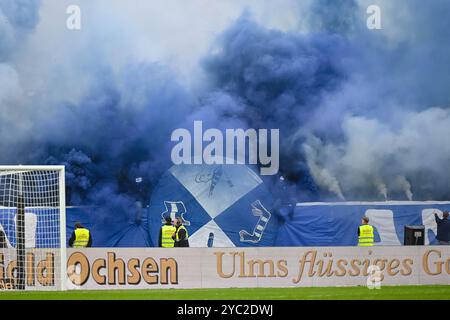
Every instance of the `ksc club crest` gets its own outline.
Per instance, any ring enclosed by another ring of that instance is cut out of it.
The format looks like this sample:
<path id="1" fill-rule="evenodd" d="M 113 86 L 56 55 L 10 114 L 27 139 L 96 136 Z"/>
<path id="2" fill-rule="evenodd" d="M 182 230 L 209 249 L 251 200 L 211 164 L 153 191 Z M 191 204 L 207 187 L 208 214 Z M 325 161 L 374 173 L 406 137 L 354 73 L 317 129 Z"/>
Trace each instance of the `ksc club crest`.
<path id="1" fill-rule="evenodd" d="M 278 227 L 278 221 L 276 216 L 273 212 L 273 199 L 258 175 L 245 165 L 176 165 L 169 169 L 161 178 L 152 195 L 150 203 L 149 230 L 153 245 L 157 245 L 161 222 L 166 216 L 182 218 L 189 233 L 190 247 L 207 247 L 210 234 L 214 235 L 214 247 L 269 246 L 274 244 Z"/>

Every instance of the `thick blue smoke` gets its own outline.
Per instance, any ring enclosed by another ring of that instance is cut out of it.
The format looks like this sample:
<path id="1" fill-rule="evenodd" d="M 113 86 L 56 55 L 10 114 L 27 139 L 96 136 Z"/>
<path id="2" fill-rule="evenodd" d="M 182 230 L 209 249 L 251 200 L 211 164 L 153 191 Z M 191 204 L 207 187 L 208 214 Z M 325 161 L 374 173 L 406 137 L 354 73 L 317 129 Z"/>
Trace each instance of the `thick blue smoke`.
<path id="1" fill-rule="evenodd" d="M 307 190 L 309 197 L 314 197 L 315 186 L 311 181 L 300 147 L 301 141 L 293 139 L 299 129 L 305 126 L 316 113 L 322 96 L 327 93 L 336 91 L 347 76 L 347 72 L 343 68 L 342 60 L 350 57 L 351 45 L 343 35 L 333 33 L 301 34 L 293 32 L 289 33 L 273 30 L 268 30 L 258 25 L 247 15 L 243 15 L 219 40 L 220 52 L 205 59 L 204 64 L 213 82 L 213 90 L 220 90 L 235 98 L 245 106 L 238 115 L 250 128 L 280 128 L 281 172 L 292 180 L 303 185 L 302 191 L 295 189 L 296 194 L 304 194 Z M 228 107 L 218 111 L 225 116 L 229 110 Z"/>
<path id="2" fill-rule="evenodd" d="M 440 146 L 432 143 L 441 133 L 432 130 L 436 119 L 442 119 L 441 126 L 447 125 L 449 100 L 448 92 L 450 43 L 445 36 L 450 27 L 445 15 L 450 6 L 447 1 L 434 1 L 431 5 L 415 1 L 397 5 L 401 9 L 409 12 L 408 18 L 398 22 L 401 35 L 392 38 L 387 31 L 373 32 L 365 29 L 364 12 L 356 1 L 313 1 L 310 16 L 298 18 L 309 23 L 310 31 L 281 31 L 268 29 L 254 22 L 250 14 L 245 13 L 216 40 L 216 49 L 201 62 L 207 77 L 204 91 L 194 94 L 177 82 L 177 74 L 156 63 L 132 61 L 118 69 L 108 65 L 99 50 L 92 50 L 87 69 L 91 82 L 79 101 L 50 101 L 42 100 L 17 102 L 0 89 L 0 101 L 3 116 L 1 120 L 2 150 L 11 150 L 0 155 L 2 164 L 32 163 L 65 164 L 67 169 L 68 200 L 70 205 L 97 205 L 101 211 L 96 213 L 96 219 L 103 223 L 133 221 L 136 200 L 146 201 L 161 174 L 170 167 L 170 133 L 177 128 L 191 128 L 193 120 L 203 120 L 208 127 L 225 127 L 280 128 L 281 174 L 285 179 L 274 177 L 271 182 L 272 191 L 288 202 L 313 200 L 338 199 L 340 191 L 347 199 L 379 199 L 385 186 L 390 195 L 401 195 L 409 182 L 416 199 L 448 199 L 450 193 L 445 187 L 450 177 L 439 172 L 449 167 L 450 150 L 426 149 L 428 161 L 420 163 L 424 151 L 417 146 Z M 10 61 L 13 54 L 38 22 L 39 1 L 0 1 L 0 62 L 6 66 L 3 73 L 0 65 L 0 83 L 17 75 Z M 425 127 L 423 136 L 411 138 L 411 130 L 420 129 L 421 123 Z M 30 112 L 17 117 L 9 116 L 18 106 Z M 390 176 L 400 178 L 390 182 Z"/>
<path id="3" fill-rule="evenodd" d="M 170 165 L 170 133 L 179 126 L 186 126 L 184 119 L 192 108 L 192 99 L 176 81 L 176 76 L 156 63 L 143 63 L 133 62 L 115 72 L 112 67 L 97 61 L 95 67 L 89 71 L 93 79 L 92 84 L 78 103 L 64 101 L 48 106 L 45 99 L 35 99 L 30 107 L 24 106 L 22 102 L 11 98 L 9 93 L 0 91 L 0 99 L 2 110 L 1 128 L 3 140 L 2 147 L 2 163 L 11 164 L 64 164 L 66 168 L 67 200 L 69 205 L 98 205 L 95 216 L 95 223 L 118 224 L 133 221 L 136 210 L 135 201 L 148 201 L 148 196 L 159 177 Z M 0 28 L 0 33 L 9 35 L 10 44 L 4 41 L 0 43 L 5 72 L 0 74 L 0 83 L 9 82 L 17 75 L 13 64 L 8 64 L 8 60 L 26 30 L 30 33 L 37 22 L 39 2 L 25 1 L 2 1 L 0 7 L 9 25 L 14 29 Z M 14 117 L 14 108 L 22 108 L 23 114 Z M 23 92 L 17 80 L 17 96 Z M 136 178 L 141 178 L 143 182 L 137 183 Z"/>
<path id="4" fill-rule="evenodd" d="M 10 56 L 14 51 L 23 41 L 26 34 L 34 29 L 39 20 L 38 12 L 41 1 L 39 0 L 1 0 L 0 5 L 0 63 Z"/>
<path id="5" fill-rule="evenodd" d="M 135 201 L 148 201 L 148 196 L 159 178 L 170 164 L 170 146 L 168 138 L 173 130 L 185 124 L 185 118 L 191 108 L 190 98 L 181 87 L 177 85 L 170 74 L 156 65 L 140 65 L 129 66 L 121 73 L 118 82 L 113 81 L 114 75 L 103 69 L 99 87 L 91 88 L 92 92 L 85 97 L 79 105 L 61 105 L 57 114 L 57 120 L 45 121 L 36 124 L 36 131 L 41 133 L 36 142 L 45 148 L 41 150 L 40 161 L 50 164 L 62 163 L 66 165 L 69 201 L 73 205 L 101 205 L 103 211 L 96 215 L 109 221 L 111 215 L 121 216 L 128 221 L 134 220 Z M 136 183 L 136 178 L 142 178 L 142 182 Z"/>
<path id="6" fill-rule="evenodd" d="M 439 1 L 428 7 L 418 1 L 398 3 L 384 12 L 385 30 L 368 30 L 365 23 L 365 7 L 354 1 L 313 1 L 309 18 L 310 31 L 306 33 L 268 30 L 254 23 L 245 15 L 218 40 L 220 51 L 206 59 L 205 66 L 214 82 L 214 89 L 226 92 L 246 107 L 239 114 L 251 127 L 279 127 L 282 133 L 282 172 L 297 188 L 295 194 L 306 194 L 309 199 L 342 199 L 383 200 L 389 197 L 397 198 L 418 199 L 449 199 L 448 189 L 444 187 L 450 176 L 442 173 L 442 168 L 447 168 L 450 157 L 447 148 L 437 147 L 443 145 L 443 133 L 435 125 L 449 126 L 448 119 L 449 97 L 447 87 L 450 82 L 448 65 L 450 40 L 445 39 L 450 24 L 444 13 L 450 8 L 449 2 Z M 404 12 L 407 18 L 395 20 L 396 12 Z M 304 192 L 319 189 L 319 194 Z M 419 154 L 426 155 L 426 161 Z"/>
<path id="7" fill-rule="evenodd" d="M 316 0 L 311 2 L 310 13 L 307 19 L 309 27 L 316 32 L 347 34 L 361 28 L 361 20 L 357 17 L 365 11 L 360 9 L 356 1 L 352 0 L 347 0 L 341 1 L 337 0 Z"/>

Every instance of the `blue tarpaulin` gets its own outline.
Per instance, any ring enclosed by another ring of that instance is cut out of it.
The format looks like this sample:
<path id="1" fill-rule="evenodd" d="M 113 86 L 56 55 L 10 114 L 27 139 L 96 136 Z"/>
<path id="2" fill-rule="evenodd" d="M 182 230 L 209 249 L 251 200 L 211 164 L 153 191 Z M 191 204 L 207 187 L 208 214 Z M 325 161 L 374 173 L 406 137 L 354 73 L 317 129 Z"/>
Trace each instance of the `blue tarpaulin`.
<path id="1" fill-rule="evenodd" d="M 92 235 L 94 247 L 147 247 L 152 246 L 147 226 L 147 211 L 143 208 L 141 219 L 133 221 L 118 222 L 98 221 L 96 218 L 96 207 L 68 207 L 66 210 L 66 236 L 68 241 L 74 229 L 74 225 L 76 222 L 80 222 L 89 229 Z"/>
<path id="2" fill-rule="evenodd" d="M 399 245 L 403 243 L 405 225 L 424 225 L 426 229 L 426 244 L 435 244 L 436 224 L 434 216 L 435 211 L 442 219 L 442 211 L 450 209 L 450 202 L 392 202 L 370 203 L 310 203 L 298 204 L 291 209 L 291 213 L 287 215 L 286 221 L 278 230 L 278 234 L 275 246 L 352 246 L 357 244 L 357 230 L 363 216 L 369 216 L 370 224 L 375 227 L 375 242 L 380 245 Z"/>
<path id="3" fill-rule="evenodd" d="M 403 245 L 404 225 L 424 225 L 426 232 L 425 244 L 436 244 L 436 225 L 434 213 L 442 217 L 442 212 L 450 209 L 450 202 L 410 202 L 350 203 L 303 203 L 287 207 L 278 208 L 268 207 L 272 217 L 276 217 L 267 228 L 267 240 L 263 232 L 260 241 L 248 242 L 239 242 L 239 231 L 244 230 L 249 240 L 256 239 L 254 234 L 259 232 L 257 225 L 261 221 L 256 214 L 260 214 L 263 208 L 256 204 L 256 211 L 252 213 L 252 206 L 256 200 L 266 201 L 257 188 L 250 192 L 231 207 L 236 209 L 234 217 L 230 213 L 230 218 L 224 223 L 219 219 L 215 226 L 217 234 L 225 234 L 230 240 L 230 246 L 353 246 L 357 244 L 357 229 L 363 216 L 368 216 L 371 224 L 376 228 L 375 242 L 379 245 Z M 68 207 L 66 211 L 66 232 L 68 241 L 76 221 L 80 222 L 92 231 L 93 247 L 141 247 L 156 246 L 159 229 L 161 225 L 161 215 L 167 209 L 162 199 L 153 198 L 156 203 L 140 212 L 139 218 L 134 221 L 100 221 L 96 219 L 96 207 Z M 46 243 L 43 231 L 57 227 L 57 221 L 50 221 L 37 210 L 26 210 L 26 214 L 32 214 L 36 220 L 33 236 L 37 247 L 43 247 Z M 11 245 L 15 246 L 15 208 L 0 208 L 0 223 Z M 199 221 L 205 226 L 211 225 L 212 218 L 202 221 L 201 216 L 195 217 L 196 211 L 185 217 L 193 223 L 187 228 L 191 235 L 203 228 L 198 225 Z M 194 245 L 207 247 L 210 228 L 205 228 L 205 241 L 198 242 Z M 246 213 L 245 219 L 240 217 L 236 212 Z M 187 212 L 190 208 L 188 200 L 185 204 Z M 199 204 L 193 201 L 196 206 L 200 208 Z M 215 238 L 214 245 L 218 246 Z"/>

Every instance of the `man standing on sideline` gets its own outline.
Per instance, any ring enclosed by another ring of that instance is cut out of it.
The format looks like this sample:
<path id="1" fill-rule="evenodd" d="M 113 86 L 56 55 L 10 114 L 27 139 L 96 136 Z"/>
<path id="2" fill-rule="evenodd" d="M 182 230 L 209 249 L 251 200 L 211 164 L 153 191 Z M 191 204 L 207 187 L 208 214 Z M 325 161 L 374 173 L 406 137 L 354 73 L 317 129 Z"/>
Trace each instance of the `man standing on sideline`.
<path id="1" fill-rule="evenodd" d="M 87 228 L 83 227 L 81 223 L 77 222 L 76 224 L 75 222 L 75 229 L 72 234 L 70 239 L 69 240 L 69 246 L 75 248 L 91 247 L 92 245 L 92 237 L 89 230 Z"/>
<path id="2" fill-rule="evenodd" d="M 364 216 L 361 221 L 361 226 L 359 226 L 358 231 L 358 246 L 362 246 L 366 247 L 369 246 L 373 246 L 374 242 L 374 229 L 371 225 L 367 224 L 369 223 L 369 218 Z"/>
<path id="3" fill-rule="evenodd" d="M 444 211 L 443 214 L 443 219 L 440 219 L 436 213 L 435 214 L 435 218 L 437 225 L 437 234 L 436 238 L 439 244 L 442 245 L 450 245 L 450 223 L 448 219 L 449 215 L 449 211 Z"/>
<path id="4" fill-rule="evenodd" d="M 182 221 L 181 217 L 177 217 L 175 221 L 175 223 L 176 231 L 172 237 L 174 239 L 175 243 L 174 247 L 189 247 L 188 234 L 187 230 L 182 223 Z"/>
<path id="5" fill-rule="evenodd" d="M 165 217 L 165 224 L 161 227 L 159 237 L 159 247 L 167 248 L 171 248 L 175 246 L 174 245 L 175 241 L 173 240 L 172 235 L 176 232 L 176 228 L 172 225 L 172 221 L 169 215 L 168 217 Z"/>

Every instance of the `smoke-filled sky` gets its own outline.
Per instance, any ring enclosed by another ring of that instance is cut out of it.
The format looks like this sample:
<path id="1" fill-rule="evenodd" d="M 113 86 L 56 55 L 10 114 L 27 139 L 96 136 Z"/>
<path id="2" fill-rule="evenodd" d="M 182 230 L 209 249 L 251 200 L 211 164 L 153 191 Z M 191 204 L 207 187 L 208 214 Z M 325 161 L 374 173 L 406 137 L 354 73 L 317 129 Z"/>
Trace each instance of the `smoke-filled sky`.
<path id="1" fill-rule="evenodd" d="M 348 0 L 270 1 L 248 0 L 221 1 L 201 0 L 141 1 L 62 1 L 0 0 L 0 163 L 5 164 L 66 164 L 69 204 L 105 204 L 119 212 L 129 212 L 136 198 L 146 199 L 162 173 L 170 167 L 171 133 L 175 128 L 193 128 L 193 120 L 203 120 L 206 126 L 222 128 L 280 128 L 280 174 L 285 177 L 282 187 L 278 176 L 268 179 L 272 191 L 280 196 L 285 192 L 289 201 L 345 200 L 448 200 L 450 196 L 450 142 L 450 40 L 448 36 L 450 4 L 447 0 L 422 1 L 418 0 Z M 375 3 L 381 7 L 382 30 L 369 30 L 366 26 L 367 6 Z M 68 30 L 66 9 L 72 3 L 81 7 L 81 30 Z M 143 183 L 138 187 L 135 182 L 136 177 L 143 177 Z"/>

